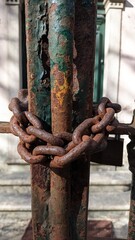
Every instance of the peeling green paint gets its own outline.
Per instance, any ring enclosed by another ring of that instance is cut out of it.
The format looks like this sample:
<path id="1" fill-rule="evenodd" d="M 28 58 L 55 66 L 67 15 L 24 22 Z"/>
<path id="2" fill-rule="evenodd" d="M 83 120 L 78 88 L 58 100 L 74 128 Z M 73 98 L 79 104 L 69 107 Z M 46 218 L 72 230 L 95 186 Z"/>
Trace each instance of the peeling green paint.
<path id="1" fill-rule="evenodd" d="M 52 122 L 52 130 L 54 134 L 59 133 L 66 131 L 71 132 L 72 118 L 72 94 L 73 72 L 73 38 L 74 16 L 74 1 L 64 0 L 49 0 L 49 48 L 51 67 L 50 71 L 51 87 L 51 100 Z M 70 216 L 70 184 L 70 166 L 63 169 L 52 169 L 51 174 L 51 188 L 50 211 L 50 216 L 52 227 L 52 231 L 50 235 L 52 240 L 72 240 L 70 229 L 71 229 Z"/>
<path id="2" fill-rule="evenodd" d="M 27 11 L 26 16 L 26 30 L 28 33 L 27 41 L 28 63 L 29 67 L 28 72 L 29 72 L 28 76 L 30 83 L 30 88 L 32 92 L 30 95 L 31 96 L 33 92 L 34 98 L 35 104 L 34 102 L 35 107 L 34 111 L 35 111 L 37 115 L 49 125 L 50 125 L 51 121 L 50 112 L 50 74 L 50 70 L 48 64 L 49 63 L 43 64 L 43 57 L 46 53 L 46 63 L 48 60 L 48 55 L 47 51 L 45 54 L 43 47 L 45 43 L 48 44 L 48 26 L 47 22 L 48 14 L 48 7 L 47 0 L 46 1 L 40 0 L 28 0 L 26 6 Z M 46 83 L 46 78 L 48 82 L 48 84 L 46 84 Z"/>
<path id="3" fill-rule="evenodd" d="M 48 0 L 49 14 L 49 45 L 50 63 L 51 73 L 50 71 L 51 85 L 51 91 L 55 92 L 55 98 L 54 103 L 52 99 L 52 107 L 57 101 L 56 108 L 59 113 L 62 112 L 68 112 L 69 107 L 70 109 L 71 101 L 67 103 L 67 98 L 72 99 L 72 80 L 73 80 L 72 76 L 73 72 L 73 40 L 74 10 L 74 1 L 60 0 Z M 59 108 L 59 103 L 65 109 L 61 111 Z M 72 114 L 70 110 L 69 119 Z M 71 123 L 70 121 L 69 126 L 70 130 Z M 63 88 L 62 86 L 63 83 Z"/>
<path id="4" fill-rule="evenodd" d="M 29 106 L 29 110 L 43 120 L 47 124 L 49 129 L 51 124 L 50 101 L 50 71 L 48 49 L 48 7 L 47 0 L 25 0 L 26 24 L 26 36 L 27 54 L 28 86 Z M 32 198 L 32 212 L 33 234 L 33 240 L 49 240 L 49 218 L 48 205 L 50 194 L 50 169 L 45 166 L 41 164 L 31 165 L 31 176 Z"/>
<path id="5" fill-rule="evenodd" d="M 73 19 L 74 13 L 74 1 L 64 1 L 60 0 L 62 1 L 49 1 L 49 9 L 51 8 L 52 4 L 56 4 L 55 15 L 55 22 L 53 22 L 53 18 L 54 16 L 53 9 L 52 11 L 50 19 L 50 23 L 49 27 L 51 30 L 51 36 L 49 39 L 50 42 L 49 47 L 51 66 L 53 68 L 54 64 L 58 64 L 59 70 L 61 71 L 65 71 L 69 69 L 68 65 L 69 64 L 72 64 L 73 52 L 73 48 L 71 43 L 73 42 L 73 31 L 71 34 L 71 27 L 73 26 L 70 26 L 69 18 Z M 67 59 L 64 58 L 68 55 L 68 63 L 67 65 Z"/>
<path id="6" fill-rule="evenodd" d="M 70 0 L 26 0 L 26 16 L 27 40 L 28 72 L 30 105 L 30 110 L 41 118 L 49 125 L 51 121 L 50 110 L 50 85 L 55 96 L 54 103 L 52 100 L 52 106 L 54 106 L 55 116 L 53 123 L 53 128 L 54 132 L 71 131 L 72 103 L 72 85 L 73 53 L 73 39 L 75 35 L 75 43 L 77 51 L 77 56 L 74 63 L 77 69 L 78 87 L 78 91 L 75 97 L 74 118 L 75 125 L 91 115 L 92 109 L 93 82 L 94 50 L 95 18 L 96 9 L 91 6 L 91 1 L 87 0 L 79 0 L 75 1 L 76 15 L 75 29 L 73 34 L 74 10 L 74 1 Z M 63 191 L 56 200 L 58 206 L 64 206 L 62 211 L 67 211 L 69 206 L 69 201 L 71 204 L 71 212 L 69 218 L 72 222 L 69 227 L 71 228 L 70 237 L 66 234 L 63 239 L 82 240 L 86 239 L 87 198 L 88 194 L 89 178 L 89 162 L 82 158 L 79 162 L 72 165 L 72 170 L 71 203 L 68 199 L 69 195 Z M 48 217 L 48 200 L 50 208 L 49 193 L 49 189 L 46 185 L 46 179 L 49 174 L 46 170 L 45 166 L 40 165 L 32 167 L 32 188 L 33 194 L 32 207 L 34 210 L 34 240 L 54 240 L 56 236 L 55 232 L 55 225 L 50 227 L 51 221 Z M 49 34 L 50 47 L 49 45 L 51 72 L 51 85 L 50 82 L 50 67 L 48 61 L 48 18 L 48 8 L 50 17 Z M 68 170 L 66 169 L 63 171 L 58 170 L 62 177 L 65 176 L 69 177 Z M 65 114 L 65 122 L 60 120 L 61 114 Z M 67 189 L 68 184 L 65 180 L 66 184 L 58 189 Z M 54 233 L 54 239 L 49 236 L 51 229 Z M 62 203 L 61 199 L 66 199 L 66 205 Z M 59 216 L 54 219 L 59 222 Z M 53 181 L 54 186 L 58 181 Z M 56 196 L 57 194 L 58 187 L 56 188 Z M 59 232 L 59 225 L 56 228 Z M 60 80 L 57 85 L 56 80 Z M 63 216 L 63 222 L 66 220 Z M 62 238 L 56 238 L 61 240 Z"/>

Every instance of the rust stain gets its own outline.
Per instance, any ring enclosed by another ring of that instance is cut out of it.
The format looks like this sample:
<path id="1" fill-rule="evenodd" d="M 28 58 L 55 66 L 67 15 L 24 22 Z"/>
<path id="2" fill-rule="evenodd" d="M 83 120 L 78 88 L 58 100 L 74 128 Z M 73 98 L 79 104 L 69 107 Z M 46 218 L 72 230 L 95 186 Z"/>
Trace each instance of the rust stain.
<path id="1" fill-rule="evenodd" d="M 55 96 L 57 102 L 58 101 L 59 104 L 62 108 L 63 102 L 64 104 L 66 94 L 68 93 L 71 88 L 69 84 L 68 77 L 68 71 L 64 72 L 59 71 L 57 63 L 53 68 L 52 70 L 52 74 L 56 80 L 54 84 L 54 86 L 52 90 L 52 92 Z"/>

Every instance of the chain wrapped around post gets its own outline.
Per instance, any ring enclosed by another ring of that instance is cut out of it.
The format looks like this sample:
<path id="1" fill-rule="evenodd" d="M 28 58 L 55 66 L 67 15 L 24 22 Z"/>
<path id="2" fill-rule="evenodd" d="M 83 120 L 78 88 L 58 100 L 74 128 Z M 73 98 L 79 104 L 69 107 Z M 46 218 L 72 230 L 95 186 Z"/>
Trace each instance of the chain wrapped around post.
<path id="1" fill-rule="evenodd" d="M 117 122 L 114 115 L 121 110 L 120 104 L 114 104 L 107 98 L 102 98 L 99 104 L 95 107 L 93 112 L 94 116 L 85 120 L 71 133 L 65 132 L 55 135 L 45 130 L 44 123 L 40 121 L 40 119 L 28 111 L 27 92 L 28 90 L 24 89 L 19 91 L 18 98 L 13 98 L 9 105 L 9 109 L 13 112 L 13 116 L 10 122 L 10 130 L 14 135 L 19 137 L 20 141 L 17 148 L 18 152 L 22 158 L 28 163 L 32 164 L 39 163 L 43 163 L 50 167 L 61 168 L 72 162 L 76 159 L 82 154 L 88 153 L 92 154 L 98 151 L 101 151 L 106 148 L 107 144 L 106 140 L 110 129 L 114 130 L 112 124 Z"/>

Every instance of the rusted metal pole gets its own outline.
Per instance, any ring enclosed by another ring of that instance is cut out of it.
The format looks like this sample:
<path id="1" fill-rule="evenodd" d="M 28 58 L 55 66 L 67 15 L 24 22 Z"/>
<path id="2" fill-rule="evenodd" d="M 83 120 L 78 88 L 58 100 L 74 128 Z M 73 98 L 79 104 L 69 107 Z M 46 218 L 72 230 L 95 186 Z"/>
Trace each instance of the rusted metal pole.
<path id="1" fill-rule="evenodd" d="M 86 0 L 77 0 L 75 4 L 75 28 L 74 33 L 75 47 L 74 62 L 74 66 L 76 66 L 76 78 L 74 78 L 74 92 L 73 101 L 73 127 L 77 126 L 80 123 L 85 119 L 92 116 L 93 94 L 94 65 L 95 55 L 95 48 L 96 26 L 96 1 Z M 80 159 L 72 164 L 71 173 L 72 173 L 71 180 L 72 184 L 71 205 L 72 222 L 73 234 L 73 239 L 82 240 L 86 240 L 87 236 L 87 227 L 88 205 L 89 183 L 90 160 L 90 156 L 81 156 Z"/>
<path id="2" fill-rule="evenodd" d="M 11 133 L 10 126 L 9 122 L 0 122 L 0 133 Z"/>
<path id="3" fill-rule="evenodd" d="M 131 193 L 130 208 L 129 220 L 128 231 L 128 240 L 134 240 L 135 238 L 135 175 L 133 175 L 132 180 L 132 186 Z"/>
<path id="4" fill-rule="evenodd" d="M 52 123 L 52 128 L 53 134 L 60 133 L 66 131 L 71 132 L 72 116 L 72 92 L 73 70 L 73 39 L 74 17 L 74 1 L 66 0 L 49 0 L 49 42 L 50 64 L 51 68 L 50 72 L 51 82 L 51 101 Z M 51 234 L 51 240 L 71 240 L 70 225 L 70 166 L 63 169 L 52 169 L 51 174 L 51 187 L 50 189 L 51 193 L 50 210 L 49 210 L 52 229 Z"/>
<path id="5" fill-rule="evenodd" d="M 36 115 L 41 119 L 49 126 L 50 124 L 50 93 L 49 70 L 48 45 L 48 35 L 47 12 L 47 0 L 25 0 L 26 29 L 26 34 L 27 56 L 28 88 L 29 106 L 29 110 Z M 32 198 L 32 211 L 33 233 L 33 240 L 44 240 L 49 238 L 48 202 L 50 194 L 49 187 L 50 189 L 50 184 L 49 169 L 41 164 L 31 165 L 31 176 Z"/>
<path id="6" fill-rule="evenodd" d="M 131 169 L 132 175 L 132 185 L 131 192 L 130 209 L 129 219 L 128 234 L 128 240 L 134 240 L 135 238 L 135 136 L 130 136 L 131 140 L 129 144 L 127 146 L 128 153 L 129 167 L 130 171 Z"/>
<path id="7" fill-rule="evenodd" d="M 88 0 L 85 1 L 81 0 L 76 1 L 75 25 L 74 64 L 72 65 L 73 56 L 73 34 L 74 12 L 74 2 L 65 0 L 53 1 L 49 0 L 49 26 L 50 32 L 49 36 L 50 44 L 50 52 L 52 100 L 52 125 L 53 133 L 65 131 L 71 131 L 72 101 L 72 67 L 73 65 L 75 70 L 74 75 L 74 94 L 73 109 L 74 113 L 73 128 L 87 117 L 91 116 L 92 110 L 93 82 L 94 61 L 96 4 Z M 85 158 L 81 157 L 80 161 L 72 164 L 71 169 L 71 177 L 69 166 L 64 170 L 60 170 L 52 169 L 51 174 L 51 202 L 50 199 L 50 182 L 49 169 L 42 165 L 36 165 L 31 167 L 32 177 L 32 207 L 33 229 L 33 239 L 67 240 L 82 240 L 86 239 L 87 212 L 89 181 L 89 161 Z M 48 48 L 48 26 L 47 22 L 48 10 L 47 0 L 25 0 L 26 16 L 27 55 L 28 75 L 29 110 L 39 117 L 50 127 L 50 84 Z"/>

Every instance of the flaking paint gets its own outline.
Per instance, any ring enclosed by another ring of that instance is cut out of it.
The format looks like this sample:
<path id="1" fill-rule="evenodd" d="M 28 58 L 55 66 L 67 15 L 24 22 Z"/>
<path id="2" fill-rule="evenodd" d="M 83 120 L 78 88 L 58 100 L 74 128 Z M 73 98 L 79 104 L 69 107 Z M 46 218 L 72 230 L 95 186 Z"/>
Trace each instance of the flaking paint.
<path id="1" fill-rule="evenodd" d="M 48 61 L 48 55 L 47 51 L 46 53 L 45 52 L 43 47 L 45 40 L 47 45 L 48 31 L 47 19 L 48 17 L 48 7 L 47 0 L 46 1 L 40 0 L 39 1 L 27 0 L 26 3 L 26 30 L 28 34 L 27 35 L 27 50 L 28 72 L 28 76 L 29 82 L 28 80 L 29 90 L 29 97 L 34 100 L 33 101 L 33 105 L 30 110 L 34 112 L 43 120 L 49 125 L 51 124 L 50 115 L 50 75 L 49 70 L 50 72 Z M 46 54 L 46 64 L 43 60 L 45 54 Z M 47 77 L 46 76 L 46 72 L 48 72 Z"/>
<path id="2" fill-rule="evenodd" d="M 72 116 L 72 92 L 73 70 L 73 36 L 74 14 L 74 1 L 64 0 L 58 0 L 53 1 L 49 0 L 49 42 L 50 64 L 51 72 L 50 70 L 51 84 L 51 101 L 52 123 L 52 130 L 54 134 L 59 133 L 66 131 L 71 132 Z M 69 219 L 70 213 L 70 168 L 69 166 L 63 169 L 52 169 L 51 174 L 51 188 L 50 215 L 52 227 L 51 240 L 71 240 L 70 225 Z"/>
<path id="3" fill-rule="evenodd" d="M 36 115 L 46 123 L 49 127 L 51 123 L 50 108 L 50 70 L 48 52 L 48 25 L 47 21 L 48 16 L 47 1 L 45 0 L 25 0 L 26 30 L 27 59 L 28 85 L 29 110 Z M 50 196 L 50 170 L 45 166 L 41 164 L 31 165 L 31 176 L 32 198 L 32 214 L 33 236 L 33 240 L 49 240 L 49 219 L 48 204 Z"/>

